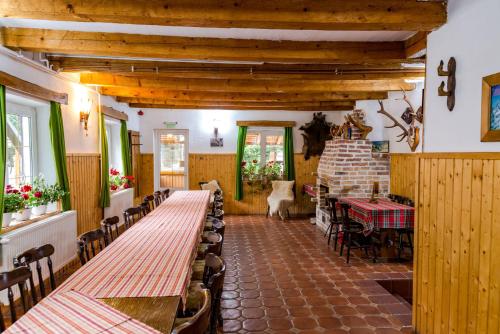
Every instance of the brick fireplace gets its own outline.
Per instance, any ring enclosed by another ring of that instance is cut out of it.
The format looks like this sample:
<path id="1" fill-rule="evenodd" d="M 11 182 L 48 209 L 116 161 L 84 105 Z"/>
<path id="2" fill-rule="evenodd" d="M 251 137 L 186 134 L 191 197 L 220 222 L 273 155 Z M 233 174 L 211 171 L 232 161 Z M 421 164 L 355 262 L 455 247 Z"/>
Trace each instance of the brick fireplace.
<path id="1" fill-rule="evenodd" d="M 322 230 L 326 230 L 329 219 L 329 215 L 325 208 L 325 199 L 327 196 L 342 197 L 370 197 L 372 192 L 373 184 L 375 181 L 379 181 L 379 196 L 383 197 L 387 195 L 389 190 L 390 172 L 390 165 L 389 154 L 385 153 L 372 153 L 372 143 L 368 140 L 352 140 L 336 138 L 326 142 L 325 148 L 321 156 L 318 168 L 317 187 L 316 225 Z"/>

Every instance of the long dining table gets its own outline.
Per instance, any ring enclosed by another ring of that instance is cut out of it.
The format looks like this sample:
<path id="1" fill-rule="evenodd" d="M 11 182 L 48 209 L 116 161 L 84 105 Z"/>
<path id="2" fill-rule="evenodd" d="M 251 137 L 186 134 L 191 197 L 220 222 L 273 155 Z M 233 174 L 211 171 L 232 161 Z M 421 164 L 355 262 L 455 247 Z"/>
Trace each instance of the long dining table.
<path id="1" fill-rule="evenodd" d="M 170 333 L 179 304 L 185 300 L 191 276 L 191 269 L 203 231 L 210 195 L 210 191 L 176 191 L 158 207 L 127 230 L 108 246 L 67 279 L 64 283 L 29 311 L 8 329 L 7 333 Z"/>

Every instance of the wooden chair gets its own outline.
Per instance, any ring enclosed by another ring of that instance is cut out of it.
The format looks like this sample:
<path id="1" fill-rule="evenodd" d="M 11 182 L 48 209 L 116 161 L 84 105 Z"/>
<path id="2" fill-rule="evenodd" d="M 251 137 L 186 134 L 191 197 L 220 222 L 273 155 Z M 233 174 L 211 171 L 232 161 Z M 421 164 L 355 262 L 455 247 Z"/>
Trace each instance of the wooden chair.
<path id="1" fill-rule="evenodd" d="M 360 224 L 350 219 L 349 215 L 349 211 L 350 205 L 346 203 L 341 203 L 342 225 L 342 229 L 343 235 L 340 252 L 340 256 L 344 255 L 343 254 L 344 246 L 348 247 L 347 248 L 347 253 L 346 262 L 349 263 L 351 249 L 363 249 L 368 257 L 368 249 L 372 248 L 373 254 L 373 262 L 376 262 L 376 254 L 372 240 L 372 236 L 365 236 L 363 232 L 363 226 Z"/>
<path id="2" fill-rule="evenodd" d="M 342 223 L 338 218 L 337 211 L 337 207 L 338 199 L 336 198 L 326 198 L 327 209 L 329 210 L 330 216 L 330 223 L 325 233 L 325 237 L 328 233 L 328 245 L 330 244 L 331 238 L 333 234 L 335 235 L 334 244 L 334 250 L 337 250 L 337 246 L 340 227 Z"/>
<path id="3" fill-rule="evenodd" d="M 214 218 L 211 219 L 206 221 L 204 230 L 207 231 L 212 231 L 218 233 L 222 236 L 222 243 L 224 239 L 225 228 L 225 224 L 224 221 Z"/>
<path id="4" fill-rule="evenodd" d="M 158 207 L 163 201 L 163 199 L 161 191 L 155 191 L 154 194 L 153 193 L 155 207 Z"/>
<path id="5" fill-rule="evenodd" d="M 51 291 L 54 291 L 56 287 L 56 282 L 53 270 L 53 266 L 51 258 L 55 251 L 54 247 L 50 244 L 47 244 L 40 247 L 30 249 L 22 253 L 15 258 L 14 259 L 14 267 L 26 267 L 31 270 L 31 263 L 36 263 L 35 267 L 37 272 L 38 284 L 41 297 L 45 298 L 47 294 L 46 291 L 44 279 L 43 280 L 41 261 L 45 258 L 47 258 L 47 265 L 49 272 L 49 280 Z M 29 278 L 32 300 L 35 305 L 37 302 L 37 296 L 32 275 Z"/>
<path id="6" fill-rule="evenodd" d="M 148 202 L 143 202 L 143 204 L 142 202 L 140 206 L 141 210 L 141 213 L 143 217 L 150 213 L 151 212 Z"/>
<path id="7" fill-rule="evenodd" d="M 140 220 L 140 219 L 143 215 L 145 208 L 144 209 L 142 205 L 138 207 L 133 207 L 128 209 L 123 212 L 125 228 L 128 229 L 138 221 Z M 149 211 L 149 204 L 148 206 L 147 205 Z"/>
<path id="8" fill-rule="evenodd" d="M 107 240 L 110 242 L 115 241 L 113 240 L 119 236 L 119 218 L 118 216 L 114 216 L 104 219 L 101 223 L 101 225 L 106 235 Z M 114 228 L 114 234 L 113 231 L 113 226 Z M 115 234 L 115 237 L 112 235 Z"/>
<path id="9" fill-rule="evenodd" d="M 207 332 L 210 326 L 211 300 L 209 289 L 198 289 L 189 294 L 187 304 L 197 304 L 196 306 L 200 305 L 196 313 L 190 317 L 180 318 L 176 319 L 176 325 L 171 334 L 202 334 Z M 185 313 L 192 312 L 192 308 L 188 307 Z"/>
<path id="10" fill-rule="evenodd" d="M 212 300 L 211 306 L 210 333 L 212 334 L 216 334 L 217 332 L 218 325 L 223 326 L 223 321 L 220 310 L 221 304 L 221 298 L 226 268 L 225 261 L 221 258 L 212 253 L 208 253 L 205 259 L 205 266 L 203 276 L 203 282 L 210 291 Z"/>
<path id="11" fill-rule="evenodd" d="M 167 200 L 165 199 L 169 198 L 170 193 L 170 189 L 166 189 L 162 191 L 162 194 L 163 200 Z"/>
<path id="12" fill-rule="evenodd" d="M 107 244 L 106 233 L 101 229 L 97 229 L 85 233 L 79 236 L 78 238 L 79 258 L 82 266 L 93 257 L 100 251 L 102 251 Z"/>
<path id="13" fill-rule="evenodd" d="M 204 259 L 207 253 L 213 253 L 220 257 L 222 249 L 222 236 L 215 232 L 209 231 L 203 233 L 202 238 L 202 242 L 198 248 L 198 259 Z"/>
<path id="14" fill-rule="evenodd" d="M 32 305 L 26 295 L 27 294 L 26 285 L 26 281 L 32 279 L 32 273 L 30 269 L 24 265 L 13 270 L 8 272 L 4 272 L 0 273 L 0 291 L 7 290 L 7 297 L 8 295 L 10 314 L 12 324 L 17 320 L 17 316 L 16 311 L 14 300 L 14 294 L 12 288 L 13 286 L 18 285 L 23 309 L 25 313 L 30 309 Z M 0 314 L 0 330 L 3 332 L 6 328 L 4 319 L 2 314 Z M 33 289 L 32 286 L 29 287 Z"/>
<path id="15" fill-rule="evenodd" d="M 147 203 L 148 206 L 150 211 L 154 210 L 155 208 L 155 199 L 154 195 L 148 195 L 143 198 L 143 202 L 146 203 Z"/>

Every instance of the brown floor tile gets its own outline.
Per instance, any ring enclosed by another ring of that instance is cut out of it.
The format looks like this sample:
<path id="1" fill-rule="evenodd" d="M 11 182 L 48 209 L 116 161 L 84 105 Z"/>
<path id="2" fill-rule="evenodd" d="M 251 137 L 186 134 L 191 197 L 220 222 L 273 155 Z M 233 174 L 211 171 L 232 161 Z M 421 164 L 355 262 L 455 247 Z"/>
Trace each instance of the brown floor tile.
<path id="1" fill-rule="evenodd" d="M 221 305 L 224 322 L 223 333 L 267 333 L 271 334 L 288 333 L 294 334 L 319 333 L 325 334 L 366 333 L 411 333 L 411 316 L 411 307 L 395 298 L 374 280 L 379 279 L 404 278 L 412 277 L 411 264 L 374 264 L 353 252 L 350 265 L 345 263 L 345 257 L 341 257 L 326 243 L 323 234 L 305 220 L 293 219 L 284 222 L 259 216 L 228 216 L 226 228 L 223 255 L 227 263 L 227 269 Z"/>

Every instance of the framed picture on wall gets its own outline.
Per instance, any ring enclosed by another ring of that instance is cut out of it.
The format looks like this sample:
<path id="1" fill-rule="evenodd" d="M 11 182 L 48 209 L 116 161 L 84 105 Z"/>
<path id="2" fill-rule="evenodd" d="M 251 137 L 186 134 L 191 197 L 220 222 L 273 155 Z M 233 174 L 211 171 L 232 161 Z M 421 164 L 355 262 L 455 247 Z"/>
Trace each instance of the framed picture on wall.
<path id="1" fill-rule="evenodd" d="M 389 153 L 389 145 L 390 145 L 389 141 L 372 141 L 372 152 L 377 153 Z"/>
<path id="2" fill-rule="evenodd" d="M 485 142 L 500 141 L 500 72 L 483 78 L 482 85 L 482 105 L 481 128 L 481 141 Z"/>

